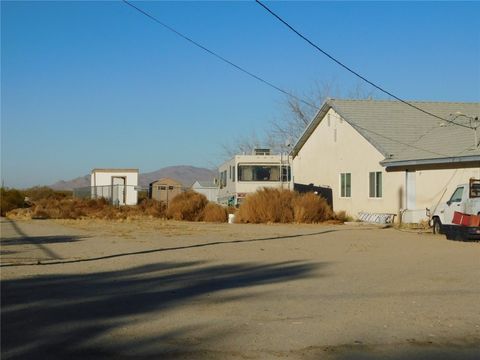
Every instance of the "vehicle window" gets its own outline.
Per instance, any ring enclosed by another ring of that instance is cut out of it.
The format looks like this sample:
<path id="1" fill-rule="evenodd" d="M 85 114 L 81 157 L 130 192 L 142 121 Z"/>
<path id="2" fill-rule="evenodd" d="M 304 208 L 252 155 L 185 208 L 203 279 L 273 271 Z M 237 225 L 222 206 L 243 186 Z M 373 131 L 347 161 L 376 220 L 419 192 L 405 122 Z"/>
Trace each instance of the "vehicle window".
<path id="1" fill-rule="evenodd" d="M 480 181 L 478 181 L 474 180 L 476 181 L 471 181 L 470 186 L 470 198 L 476 198 L 480 197 Z"/>
<path id="2" fill-rule="evenodd" d="M 279 165 L 273 165 L 269 166 L 263 165 L 238 165 L 238 181 L 280 181 L 280 169 Z"/>
<path id="3" fill-rule="evenodd" d="M 457 188 L 450 199 L 450 202 L 461 202 L 464 188 L 462 187 L 458 187 L 460 188 Z"/>

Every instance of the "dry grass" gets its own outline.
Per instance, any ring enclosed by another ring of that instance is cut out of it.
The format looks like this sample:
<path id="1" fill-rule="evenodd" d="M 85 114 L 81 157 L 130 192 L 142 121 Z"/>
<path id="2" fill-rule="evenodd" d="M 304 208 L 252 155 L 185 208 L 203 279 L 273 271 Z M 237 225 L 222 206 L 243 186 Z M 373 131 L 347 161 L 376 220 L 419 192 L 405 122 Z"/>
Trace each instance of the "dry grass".
<path id="1" fill-rule="evenodd" d="M 165 203 L 152 199 L 143 199 L 138 206 L 139 210 L 140 210 L 146 215 L 151 216 L 157 218 L 164 218 L 166 217 L 167 207 Z"/>
<path id="2" fill-rule="evenodd" d="M 162 203 L 152 200 L 143 200 L 138 206 L 128 206 L 116 207 L 112 205 L 105 199 L 71 199 L 67 198 L 59 199 L 52 197 L 50 198 L 44 198 L 35 202 L 28 211 L 19 209 L 14 210 L 7 213 L 8 217 L 14 219 L 24 219 L 28 217 L 35 219 L 79 219 L 83 218 L 96 219 L 122 219 L 147 217 L 164 218 L 166 215 L 166 206 Z"/>
<path id="3" fill-rule="evenodd" d="M 344 211 L 339 211 L 335 213 L 335 220 L 337 220 L 342 223 L 350 221 L 353 221 L 353 218 L 350 216 Z"/>
<path id="4" fill-rule="evenodd" d="M 322 222 L 333 219 L 334 215 L 333 211 L 330 207 L 325 199 L 313 193 L 305 193 L 303 194 L 299 194 L 295 199 L 294 204 L 294 208 L 295 222 L 300 223 L 317 223 Z"/>
<path id="5" fill-rule="evenodd" d="M 226 222 L 228 218 L 228 213 L 226 208 L 220 205 L 213 203 L 209 202 L 206 206 L 203 213 L 203 221 L 210 222 Z"/>
<path id="6" fill-rule="evenodd" d="M 208 203 L 207 198 L 202 194 L 192 191 L 186 191 L 174 197 L 170 203 L 167 212 L 167 217 L 171 219 L 177 220 L 196 221 L 201 221 L 203 218 L 203 213 L 204 209 Z"/>
<path id="7" fill-rule="evenodd" d="M 315 223 L 333 219 L 334 213 L 324 199 L 312 193 L 302 194 L 287 190 L 264 188 L 248 196 L 240 207 L 236 217 L 236 222 L 247 223 L 290 223 L 294 222 L 301 223 Z"/>
<path id="8" fill-rule="evenodd" d="M 247 197 L 238 210 L 236 217 L 236 222 L 247 223 L 286 223 L 293 222 L 294 218 L 292 203 L 295 196 L 295 192 L 270 188 L 264 188 L 248 196 Z"/>
<path id="9" fill-rule="evenodd" d="M 57 191 L 45 186 L 40 187 L 34 187 L 27 189 L 23 191 L 26 197 L 28 197 L 30 201 L 36 201 L 44 199 L 56 199 L 58 200 L 72 197 L 72 191 Z"/>
<path id="10" fill-rule="evenodd" d="M 0 190 L 0 210 L 1 216 L 5 216 L 7 212 L 19 208 L 25 207 L 24 195 L 21 191 L 14 189 L 7 189 L 2 187 Z"/>

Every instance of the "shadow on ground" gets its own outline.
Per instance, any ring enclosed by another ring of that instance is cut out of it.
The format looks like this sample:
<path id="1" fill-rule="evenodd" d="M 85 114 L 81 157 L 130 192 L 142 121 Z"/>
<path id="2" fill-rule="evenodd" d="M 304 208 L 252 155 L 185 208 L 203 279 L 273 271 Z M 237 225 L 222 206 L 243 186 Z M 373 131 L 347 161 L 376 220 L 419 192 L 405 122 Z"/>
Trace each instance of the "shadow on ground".
<path id="1" fill-rule="evenodd" d="M 0 242 L 2 246 L 17 245 L 42 245 L 49 244 L 68 243 L 80 241 L 82 239 L 87 238 L 84 236 L 66 236 L 61 235 L 57 236 L 37 236 L 2 238 Z"/>
<path id="2" fill-rule="evenodd" d="M 177 327 L 173 333 L 156 329 L 160 333 L 135 336 L 114 347 L 98 345 L 98 338 L 113 330 L 135 325 L 139 318 L 148 315 L 157 318 L 163 316 L 163 312 L 188 304 L 193 300 L 208 303 L 212 294 L 222 301 L 231 301 L 250 296 L 260 296 L 258 291 L 249 294 L 248 288 L 260 285 L 294 280 L 312 276 L 323 276 L 317 272 L 327 265 L 323 263 L 288 262 L 268 264 L 241 264 L 216 266 L 198 262 L 183 262 L 146 265 L 117 271 L 70 275 L 58 274 L 8 280 L 1 282 L 1 337 L 2 359 L 77 359 L 121 358 L 126 354 L 131 354 L 135 358 L 170 358 L 186 356 L 196 350 L 197 343 L 186 344 L 177 340 L 200 333 L 202 346 L 229 335 L 224 329 L 218 333 L 205 333 L 205 329 Z M 232 295 L 224 290 L 243 288 L 242 295 Z M 194 357 L 202 357 L 200 349 Z"/>
<path id="3" fill-rule="evenodd" d="M 419 342 L 411 340 L 403 343 L 383 345 L 381 344 L 368 345 L 360 344 L 350 344 L 334 346 L 311 347 L 290 353 L 289 355 L 307 360 L 315 360 L 319 359 L 328 360 L 461 360 L 478 360 L 480 357 L 480 344 L 478 340 L 468 339 L 458 339 L 454 341 L 438 343 L 432 341 L 426 342 Z"/>
<path id="4" fill-rule="evenodd" d="M 18 236 L 6 238 L 2 237 L 0 241 L 1 246 L 31 245 L 36 247 L 49 259 L 58 260 L 62 258 L 54 251 L 45 245 L 53 244 L 77 242 L 86 237 L 85 236 L 67 235 L 38 236 L 30 236 L 23 231 L 17 222 L 7 219 L 6 219 L 1 222 L 8 224 Z M 8 251 L 1 254 L 4 255 L 8 255 Z"/>

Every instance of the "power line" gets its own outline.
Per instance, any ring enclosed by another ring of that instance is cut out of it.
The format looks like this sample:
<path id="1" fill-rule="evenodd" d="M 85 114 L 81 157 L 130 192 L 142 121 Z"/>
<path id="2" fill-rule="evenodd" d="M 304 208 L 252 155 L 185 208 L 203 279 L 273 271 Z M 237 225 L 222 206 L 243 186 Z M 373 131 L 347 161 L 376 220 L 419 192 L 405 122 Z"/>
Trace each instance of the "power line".
<path id="1" fill-rule="evenodd" d="M 460 124 L 450 120 L 441 117 L 428 111 L 421 108 L 397 96 L 378 85 L 369 80 L 340 61 L 321 48 L 298 31 L 263 3 L 259 0 L 255 0 L 257 4 L 261 6 L 267 11 L 297 35 L 320 52 L 339 65 L 362 80 L 384 93 L 399 101 L 404 104 L 424 113 L 446 122 L 454 124 L 466 128 L 473 129 L 466 125 Z"/>
<path id="2" fill-rule="evenodd" d="M 179 32 L 173 28 L 159 20 L 159 19 L 150 14 L 126 0 L 123 0 L 123 2 L 139 12 L 162 26 L 168 30 L 199 48 L 203 50 L 211 55 L 253 78 L 263 83 L 288 96 L 294 98 L 299 101 L 306 105 L 316 108 L 318 107 L 304 100 L 281 88 L 255 74 L 232 62 L 224 57 L 209 49 L 185 35 Z"/>
<path id="3" fill-rule="evenodd" d="M 316 105 L 296 96 L 291 93 L 256 75 L 209 49 L 164 23 L 152 15 L 132 4 L 128 0 L 123 0 L 123 2 L 139 12 L 185 40 L 186 40 L 211 55 L 230 65 L 240 71 L 276 90 L 299 101 L 308 106 L 309 106 L 318 111 L 320 108 Z M 448 156 L 445 154 L 437 153 L 417 146 L 402 142 L 356 124 L 350 124 L 354 127 L 364 130 L 391 141 L 423 151 L 442 156 Z"/>

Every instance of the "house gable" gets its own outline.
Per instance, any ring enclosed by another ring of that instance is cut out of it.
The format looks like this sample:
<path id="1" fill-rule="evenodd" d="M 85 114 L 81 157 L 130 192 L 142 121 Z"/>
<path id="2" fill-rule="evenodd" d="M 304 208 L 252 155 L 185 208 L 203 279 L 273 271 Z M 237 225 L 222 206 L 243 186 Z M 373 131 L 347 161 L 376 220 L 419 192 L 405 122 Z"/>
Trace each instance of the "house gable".
<path id="1" fill-rule="evenodd" d="M 294 183 L 311 184 L 332 187 L 334 210 L 345 210 L 350 214 L 355 216 L 361 211 L 384 212 L 397 212 L 400 207 L 399 192 L 401 192 L 402 180 L 401 174 L 394 174 L 387 177 L 384 169 L 379 163 L 385 156 L 352 125 L 336 112 L 332 106 L 324 114 L 323 118 L 319 119 L 308 139 L 298 151 L 293 161 Z M 369 192 L 370 188 L 370 173 L 381 173 L 383 190 L 381 198 L 371 197 Z M 342 177 L 348 176 L 350 184 L 350 196 L 343 196 L 341 187 Z"/>

